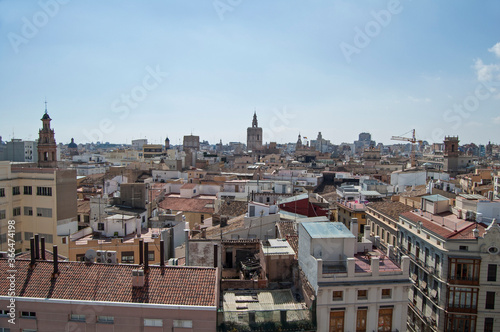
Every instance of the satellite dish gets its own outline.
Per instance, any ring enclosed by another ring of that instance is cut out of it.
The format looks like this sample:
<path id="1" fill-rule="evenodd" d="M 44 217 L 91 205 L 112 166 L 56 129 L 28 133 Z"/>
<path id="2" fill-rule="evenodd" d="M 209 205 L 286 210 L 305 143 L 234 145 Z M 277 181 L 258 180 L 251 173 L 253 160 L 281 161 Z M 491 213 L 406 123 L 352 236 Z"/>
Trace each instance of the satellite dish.
<path id="1" fill-rule="evenodd" d="M 85 258 L 86 262 L 89 262 L 93 263 L 95 258 L 97 257 L 97 253 L 96 251 L 92 249 L 88 249 L 85 254 Z"/>

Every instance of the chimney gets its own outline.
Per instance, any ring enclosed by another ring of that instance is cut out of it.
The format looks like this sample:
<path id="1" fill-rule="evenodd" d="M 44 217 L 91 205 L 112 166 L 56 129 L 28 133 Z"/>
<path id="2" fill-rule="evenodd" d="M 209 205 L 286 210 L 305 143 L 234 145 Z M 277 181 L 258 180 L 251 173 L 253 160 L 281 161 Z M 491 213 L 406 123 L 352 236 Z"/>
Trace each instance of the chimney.
<path id="1" fill-rule="evenodd" d="M 143 254 L 144 256 L 143 249 L 143 240 L 141 240 L 143 239 L 139 240 L 139 265 L 142 265 L 143 263 Z"/>
<path id="2" fill-rule="evenodd" d="M 58 249 L 57 245 L 53 245 L 53 265 L 54 267 L 52 277 L 55 278 L 59 275 L 58 264 Z"/>
<path id="3" fill-rule="evenodd" d="M 206 228 L 203 228 L 201 231 L 201 237 L 202 239 L 206 239 Z"/>
<path id="4" fill-rule="evenodd" d="M 351 233 L 356 237 L 357 240 L 358 234 L 358 222 L 357 218 L 352 218 L 351 220 L 350 229 Z"/>
<path id="5" fill-rule="evenodd" d="M 35 256 L 37 260 L 40 259 L 39 241 L 39 234 L 35 234 Z"/>
<path id="6" fill-rule="evenodd" d="M 145 281 L 144 270 L 140 269 L 133 269 L 132 272 L 132 286 L 135 287 L 144 287 Z"/>
<path id="7" fill-rule="evenodd" d="M 214 245 L 214 267 L 217 268 L 218 266 L 218 247 L 215 243 Z"/>
<path id="8" fill-rule="evenodd" d="M 144 257 L 143 255 L 144 263 L 144 270 L 147 274 L 149 268 L 148 251 L 148 242 L 144 242 Z"/>
<path id="9" fill-rule="evenodd" d="M 45 251 L 45 237 L 41 237 L 41 258 L 42 260 L 46 260 Z"/>
<path id="10" fill-rule="evenodd" d="M 163 267 L 165 266 L 164 251 L 164 240 L 160 240 L 160 266 Z"/>
<path id="11" fill-rule="evenodd" d="M 30 239 L 30 253 L 31 255 L 30 268 L 34 268 L 36 260 L 35 252 L 35 248 L 34 242 L 35 244 L 35 240 L 32 236 Z"/>
<path id="12" fill-rule="evenodd" d="M 189 266 L 189 229 L 185 229 L 185 264 L 187 266 Z"/>

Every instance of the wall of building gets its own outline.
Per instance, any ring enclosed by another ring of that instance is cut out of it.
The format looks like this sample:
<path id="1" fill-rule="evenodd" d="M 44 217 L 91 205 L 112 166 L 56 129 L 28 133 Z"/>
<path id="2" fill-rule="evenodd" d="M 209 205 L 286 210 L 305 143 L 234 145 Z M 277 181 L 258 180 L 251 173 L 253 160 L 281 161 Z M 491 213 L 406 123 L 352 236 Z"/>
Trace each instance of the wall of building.
<path id="1" fill-rule="evenodd" d="M 192 322 L 192 328 L 174 329 L 188 332 L 203 331 L 216 331 L 216 307 L 202 308 L 183 306 L 151 305 L 137 304 L 123 304 L 115 302 L 104 303 L 85 301 L 59 301 L 39 299 L 34 301 L 16 297 L 16 310 L 19 314 L 22 311 L 37 313 L 35 318 L 23 318 L 17 317 L 14 325 L 7 323 L 8 317 L 0 317 L 0 326 L 7 327 L 14 331 L 20 331 L 26 329 L 41 331 L 88 331 L 103 332 L 112 331 L 131 332 L 142 331 L 146 332 L 167 331 L 174 331 L 173 320 L 187 320 Z M 162 327 L 144 327 L 144 318 L 162 320 Z M 114 323 L 99 323 L 96 319 L 100 316 L 109 316 L 114 318 Z M 71 314 L 85 315 L 85 322 L 70 321 Z M 0 304 L 5 308 L 8 304 L 8 299 L 0 298 Z"/>

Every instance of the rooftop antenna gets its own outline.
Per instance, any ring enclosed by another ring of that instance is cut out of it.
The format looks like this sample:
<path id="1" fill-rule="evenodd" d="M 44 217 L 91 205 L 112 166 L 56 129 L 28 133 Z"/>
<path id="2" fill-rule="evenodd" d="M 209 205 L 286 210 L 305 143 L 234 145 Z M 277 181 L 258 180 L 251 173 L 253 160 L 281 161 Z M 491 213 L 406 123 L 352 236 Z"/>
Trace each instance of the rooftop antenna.
<path id="1" fill-rule="evenodd" d="M 45 114 L 47 114 L 47 101 L 45 96 L 45 103 L 44 101 L 45 107 Z"/>

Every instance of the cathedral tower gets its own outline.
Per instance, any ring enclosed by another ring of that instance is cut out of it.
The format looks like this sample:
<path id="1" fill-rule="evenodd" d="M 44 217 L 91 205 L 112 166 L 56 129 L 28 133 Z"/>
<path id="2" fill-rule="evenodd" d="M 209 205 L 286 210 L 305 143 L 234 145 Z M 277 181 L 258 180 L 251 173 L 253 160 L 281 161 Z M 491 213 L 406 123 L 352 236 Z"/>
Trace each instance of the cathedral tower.
<path id="1" fill-rule="evenodd" d="M 53 168 L 57 167 L 57 147 L 56 142 L 54 136 L 54 130 L 50 128 L 50 123 L 51 119 L 47 112 L 47 102 L 45 102 L 45 112 L 41 120 L 43 124 L 43 128 L 39 130 L 38 151 L 38 167 L 44 167 Z"/>
<path id="2" fill-rule="evenodd" d="M 247 150 L 250 151 L 262 150 L 262 139 L 263 141 L 262 134 L 262 128 L 258 127 L 258 124 L 256 112 L 254 112 L 253 120 L 252 123 L 252 127 L 247 128 Z"/>

